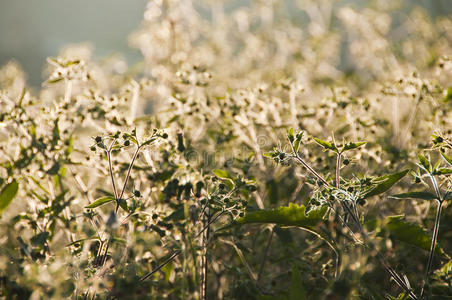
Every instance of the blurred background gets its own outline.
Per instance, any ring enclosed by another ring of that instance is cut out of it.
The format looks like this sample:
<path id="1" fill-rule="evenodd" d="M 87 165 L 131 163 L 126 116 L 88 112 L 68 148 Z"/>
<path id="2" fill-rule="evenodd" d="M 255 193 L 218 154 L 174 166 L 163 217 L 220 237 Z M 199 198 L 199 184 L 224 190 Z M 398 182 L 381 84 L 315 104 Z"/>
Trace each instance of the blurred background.
<path id="1" fill-rule="evenodd" d="M 86 42 L 93 46 L 95 57 L 103 57 L 114 54 L 121 53 L 131 64 L 141 58 L 139 51 L 128 46 L 128 35 L 139 26 L 147 0 L 135 0 L 131 1 L 117 0 L 79 0 L 75 1 L 61 0 L 42 0 L 38 1 L 16 0 L 12 1 L 0 0 L 0 66 L 12 59 L 18 61 L 28 75 L 29 84 L 39 86 L 42 80 L 42 72 L 46 57 L 55 56 L 64 45 Z M 421 0 L 407 1 L 407 5 L 420 5 L 426 8 L 432 16 L 435 16 L 452 12 L 452 0 Z M 357 5 L 366 5 L 368 1 L 347 0 L 337 1 L 339 5 L 351 2 Z M 202 5 L 203 1 L 193 1 Z M 239 5 L 240 1 L 231 1 Z"/>
<path id="2" fill-rule="evenodd" d="M 64 46 L 75 43 L 87 42 L 94 48 L 94 54 L 98 57 L 106 56 L 120 52 L 128 61 L 137 61 L 140 57 L 139 50 L 128 47 L 128 35 L 139 26 L 147 0 L 126 1 L 122 0 L 78 0 L 74 1 L 62 0 L 42 0 L 38 1 L 16 0 L 12 1 L 0 0 L 0 66 L 12 59 L 18 61 L 28 75 L 29 83 L 35 86 L 41 85 L 42 77 L 42 71 L 47 57 L 57 55 L 59 50 Z"/>

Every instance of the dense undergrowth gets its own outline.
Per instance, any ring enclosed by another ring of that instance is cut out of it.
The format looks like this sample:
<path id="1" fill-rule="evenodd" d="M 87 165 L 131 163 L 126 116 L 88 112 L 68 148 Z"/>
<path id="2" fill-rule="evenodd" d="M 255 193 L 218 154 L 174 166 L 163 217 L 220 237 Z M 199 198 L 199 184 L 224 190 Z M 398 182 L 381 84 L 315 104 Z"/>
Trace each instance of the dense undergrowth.
<path id="1" fill-rule="evenodd" d="M 62 50 L 58 57 L 49 59 L 45 82 L 41 89 L 29 88 L 19 66 L 13 61 L 0 69 L 0 296 L 6 299 L 432 299 L 452 299 L 451 225 L 452 121 L 452 22 L 450 16 L 433 17 L 407 1 L 368 1 L 364 7 L 343 5 L 338 1 L 256 1 L 241 7 L 218 1 L 204 1 L 162 0 L 148 2 L 141 27 L 131 35 L 130 43 L 142 51 L 143 62 L 129 67 L 119 55 L 93 61 L 88 45 L 75 45 Z"/>

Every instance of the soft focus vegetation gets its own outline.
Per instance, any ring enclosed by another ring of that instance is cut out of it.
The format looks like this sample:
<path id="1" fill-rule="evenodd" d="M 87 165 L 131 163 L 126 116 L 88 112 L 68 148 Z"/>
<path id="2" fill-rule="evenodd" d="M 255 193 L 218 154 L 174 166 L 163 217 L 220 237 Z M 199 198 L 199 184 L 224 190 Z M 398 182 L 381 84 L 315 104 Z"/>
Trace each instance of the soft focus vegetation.
<path id="1" fill-rule="evenodd" d="M 141 50 L 143 61 L 130 67 L 119 55 L 93 61 L 90 48 L 84 45 L 65 48 L 57 58 L 49 58 L 45 81 L 40 89 L 28 88 L 25 75 L 14 61 L 0 68 L 0 296 L 4 299 L 434 299 L 452 299 L 452 209 L 452 60 L 452 16 L 434 17 L 408 1 L 368 1 L 363 5 L 346 5 L 339 1 L 252 1 L 237 6 L 223 1 L 154 0 L 148 3 L 141 26 L 129 36 L 131 45 Z"/>

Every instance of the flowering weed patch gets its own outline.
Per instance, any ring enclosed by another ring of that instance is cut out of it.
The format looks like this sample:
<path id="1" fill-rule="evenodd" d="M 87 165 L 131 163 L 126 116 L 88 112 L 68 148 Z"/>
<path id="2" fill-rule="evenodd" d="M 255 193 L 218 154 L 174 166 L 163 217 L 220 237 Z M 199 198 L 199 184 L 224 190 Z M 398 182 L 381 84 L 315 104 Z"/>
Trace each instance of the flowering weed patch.
<path id="1" fill-rule="evenodd" d="M 97 61 L 91 58 L 90 49 L 82 45 L 63 49 L 58 57 L 48 59 L 47 78 L 39 90 L 27 87 L 25 76 L 16 62 L 9 63 L 0 68 L 0 298 L 18 299 L 450 299 L 452 294 L 451 228 L 452 172 L 452 60 L 452 22 L 450 16 L 431 17 L 420 7 L 406 5 L 406 1 L 369 1 L 366 7 L 346 5 L 333 0 L 315 1 L 257 1 L 232 6 L 227 2 L 160 0 L 148 2 L 141 27 L 129 37 L 132 45 L 142 51 L 143 61 L 130 67 L 122 58 L 115 56 Z"/>

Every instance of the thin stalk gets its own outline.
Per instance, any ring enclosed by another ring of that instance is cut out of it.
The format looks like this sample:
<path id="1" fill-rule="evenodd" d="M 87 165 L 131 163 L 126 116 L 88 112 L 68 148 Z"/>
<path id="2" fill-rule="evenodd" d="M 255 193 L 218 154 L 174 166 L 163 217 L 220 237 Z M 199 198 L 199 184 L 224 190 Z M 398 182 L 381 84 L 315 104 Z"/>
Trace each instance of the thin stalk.
<path id="1" fill-rule="evenodd" d="M 438 200 L 441 202 L 442 200 L 441 194 L 435 177 L 431 174 L 429 174 L 429 176 L 431 180 L 433 186 Z"/>
<path id="2" fill-rule="evenodd" d="M 114 139 L 110 146 L 106 151 L 107 156 L 109 165 L 109 171 L 111 179 L 115 197 L 116 203 L 117 203 L 116 212 L 119 205 L 118 191 L 117 190 L 116 183 L 114 177 L 112 166 L 111 156 L 111 152 L 112 148 L 116 141 L 116 139 Z M 104 263 L 105 263 L 108 252 L 108 251 L 110 244 L 110 238 L 109 238 L 106 245 L 104 254 L 105 255 L 100 257 L 100 261 L 99 263 L 101 267 Z"/>
<path id="3" fill-rule="evenodd" d="M 158 271 L 177 257 L 181 252 L 181 250 L 176 250 L 171 256 L 160 265 L 156 268 L 142 277 L 141 279 L 140 277 L 140 283 L 148 278 L 153 274 Z M 206 224 L 202 230 L 194 237 L 197 238 L 214 222 L 222 215 L 227 211 L 222 211 L 218 214 Z"/>
<path id="4" fill-rule="evenodd" d="M 140 282 L 141 282 L 145 280 L 161 269 L 170 262 L 178 256 L 181 252 L 181 250 L 176 250 L 171 256 L 156 268 L 141 278 L 140 277 Z"/>
<path id="5" fill-rule="evenodd" d="M 124 194 L 126 187 L 127 183 L 129 179 L 132 167 L 140 149 L 140 146 L 138 145 L 131 162 L 129 165 L 125 181 L 120 195 L 118 197 L 118 192 L 116 186 L 113 173 L 111 159 L 111 151 L 112 147 L 116 141 L 116 139 L 115 139 L 110 146 L 108 150 L 106 150 L 107 155 L 109 164 L 109 170 L 113 187 L 116 202 L 115 213 L 117 213 L 120 205 L 120 202 Z M 100 263 L 101 267 L 106 261 L 111 239 L 109 238 L 106 245 L 104 255 L 105 256 L 101 257 Z"/>
<path id="6" fill-rule="evenodd" d="M 133 167 L 133 165 L 138 155 L 140 148 L 141 148 L 140 145 L 137 145 L 137 148 L 132 158 L 132 160 L 130 164 L 129 165 L 127 173 L 120 196 L 116 200 L 117 204 L 115 209 L 115 213 L 117 213 L 119 208 L 120 202 L 125 192 L 126 187 L 129 179 L 130 178 L 130 174 Z"/>
<path id="7" fill-rule="evenodd" d="M 324 184 L 327 186 L 329 185 L 323 177 L 322 177 L 313 169 L 297 154 L 296 154 L 295 158 L 307 169 Z"/>
<path id="8" fill-rule="evenodd" d="M 114 192 L 115 199 L 118 199 L 118 196 L 116 184 L 112 167 L 111 155 L 111 151 L 112 147 L 116 141 L 117 140 L 114 140 L 106 151 L 108 161 L 109 165 L 109 171 L 111 179 Z"/>
<path id="9" fill-rule="evenodd" d="M 201 257 L 202 272 L 201 281 L 202 279 L 201 286 L 201 299 L 203 300 L 207 300 L 207 283 L 208 267 L 207 254 L 208 250 L 207 245 L 209 237 L 210 230 L 210 226 L 207 226 L 207 228 L 204 233 L 203 238 L 203 244 L 204 252 L 202 258 Z M 205 220 L 208 224 L 210 220 L 210 214 L 207 214 Z"/>
<path id="10" fill-rule="evenodd" d="M 103 266 L 104 265 L 106 261 L 109 248 L 110 244 L 110 239 L 109 239 L 106 246 L 104 255 L 103 256 L 102 258 L 101 256 L 101 266 Z"/>
<path id="11" fill-rule="evenodd" d="M 423 285 L 421 292 L 421 298 L 423 297 L 425 289 L 425 285 L 428 284 L 429 280 L 429 276 L 433 262 L 434 254 L 436 246 L 439 229 L 441 214 L 443 201 L 438 201 L 438 205 L 436 214 L 434 227 L 432 241 L 428 259 L 425 277 Z"/>
<path id="12" fill-rule="evenodd" d="M 340 187 L 340 169 L 341 157 L 341 153 L 339 152 L 337 153 L 336 168 L 336 188 L 339 189 Z"/>
<path id="13" fill-rule="evenodd" d="M 97 265 L 100 263 L 99 260 L 100 255 L 102 251 L 104 243 L 102 242 L 104 241 L 99 240 L 99 246 L 98 250 L 94 259 L 94 264 Z"/>
<path id="14" fill-rule="evenodd" d="M 274 233 L 273 227 L 268 238 L 268 240 L 264 251 L 264 255 L 258 272 L 257 278 L 257 282 L 259 282 L 264 269 L 265 264 L 268 254 Z"/>
<path id="15" fill-rule="evenodd" d="M 299 162 L 324 184 L 327 186 L 329 186 L 328 182 L 319 174 L 303 160 L 295 150 L 291 142 L 289 140 L 289 143 L 291 146 L 294 156 L 291 156 L 294 158 Z"/>
<path id="16" fill-rule="evenodd" d="M 203 232 L 208 229 L 210 225 L 216 221 L 219 217 L 223 215 L 226 211 L 223 210 L 207 223 L 204 227 L 195 237 L 196 238 L 198 238 Z"/>

